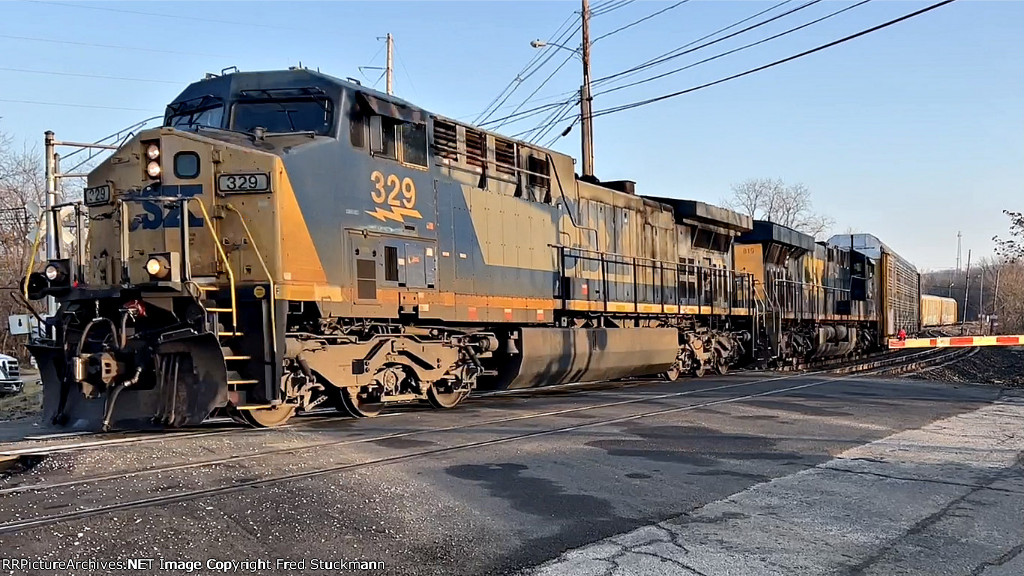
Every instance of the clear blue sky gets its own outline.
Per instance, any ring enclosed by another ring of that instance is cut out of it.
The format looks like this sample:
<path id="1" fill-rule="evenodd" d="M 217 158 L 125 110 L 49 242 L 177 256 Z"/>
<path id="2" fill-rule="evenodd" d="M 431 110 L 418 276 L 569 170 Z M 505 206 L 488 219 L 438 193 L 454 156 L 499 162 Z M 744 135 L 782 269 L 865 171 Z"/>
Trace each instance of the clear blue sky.
<path id="1" fill-rule="evenodd" d="M 851 227 L 876 234 L 923 269 L 953 265 L 957 229 L 964 232 L 964 252 L 991 253 L 991 237 L 1007 229 L 1001 209 L 1021 209 L 1024 190 L 1024 2 L 961 0 L 917 18 L 790 63 L 731 82 L 595 121 L 597 175 L 603 179 L 634 178 L 641 193 L 692 198 L 720 204 L 732 184 L 751 177 L 778 177 L 810 186 L 816 207 L 836 219 L 836 233 Z M 44 129 L 70 140 L 94 140 L 144 117 L 161 114 L 164 106 L 189 81 L 233 64 L 243 70 L 276 69 L 299 63 L 341 77 L 358 77 L 371 84 L 379 72 L 366 71 L 367 81 L 357 67 L 384 65 L 379 37 L 389 31 L 396 37 L 396 93 L 437 113 L 472 120 L 536 53 L 528 41 L 548 37 L 579 7 L 578 2 L 110 2 L 106 3 L 0 2 L 0 129 L 20 141 L 40 145 Z M 595 97 L 596 110 L 690 87 L 779 59 L 929 5 L 925 2 L 877 0 L 799 32 L 647 84 Z M 767 8 L 776 2 L 694 0 L 598 42 L 593 47 L 594 77 L 611 75 Z M 853 3 L 825 1 L 735 38 L 682 57 L 652 72 L 683 66 L 811 20 Z M 675 3 L 640 0 L 593 18 L 593 36 L 598 36 Z M 536 95 L 541 98 L 579 88 L 579 63 L 571 60 Z M 569 53 L 560 52 L 507 102 L 520 103 Z M 578 155 L 578 127 L 554 147 Z M 15 103 L 11 100 L 114 107 L 118 110 Z M 13 69 L 130 78 L 121 80 L 30 73 Z M 123 47 L 114 48 L 35 41 L 26 37 Z M 526 121 L 501 130 L 510 134 L 533 126 Z M 771 14 L 803 4 L 797 0 Z"/>

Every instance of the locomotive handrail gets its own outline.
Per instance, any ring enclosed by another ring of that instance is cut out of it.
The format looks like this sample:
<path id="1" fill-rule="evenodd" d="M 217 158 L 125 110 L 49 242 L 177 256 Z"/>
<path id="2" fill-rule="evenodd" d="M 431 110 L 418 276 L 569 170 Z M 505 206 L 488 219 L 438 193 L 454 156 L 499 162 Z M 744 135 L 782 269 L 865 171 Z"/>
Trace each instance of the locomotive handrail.
<path id="1" fill-rule="evenodd" d="M 43 234 L 43 230 L 42 228 L 44 219 L 47 215 L 47 211 L 41 211 L 37 224 L 36 233 L 33 243 L 29 260 L 25 275 L 25 279 L 23 283 L 23 293 L 26 300 L 29 300 L 29 292 L 28 288 L 29 284 L 28 279 L 31 274 L 34 267 L 36 254 L 38 253 L 40 239 Z"/>
<path id="2" fill-rule="evenodd" d="M 204 202 L 199 197 L 192 197 L 184 199 L 184 206 L 187 207 L 188 202 L 193 200 L 197 201 L 202 212 L 204 220 L 209 224 L 208 227 L 211 237 L 221 259 L 225 266 L 226 273 L 229 279 L 231 303 L 232 332 L 238 333 L 237 314 L 237 300 L 234 273 L 229 260 L 221 245 L 213 228 L 213 222 L 209 215 Z M 182 221 L 187 221 L 188 215 L 186 214 L 182 214 Z"/>
<path id="3" fill-rule="evenodd" d="M 734 299 L 742 298 L 744 307 L 749 307 L 752 296 L 748 293 L 745 298 L 741 289 L 732 284 L 737 281 L 744 286 L 752 286 L 753 274 L 745 272 L 739 273 L 727 269 L 707 267 L 697 264 L 688 264 L 637 256 L 629 256 L 555 244 L 548 244 L 559 251 L 559 269 L 562 277 L 570 278 L 566 264 L 569 258 L 580 261 L 598 263 L 597 278 L 589 278 L 601 282 L 601 301 L 607 311 L 609 289 L 608 264 L 620 264 L 632 267 L 633 291 L 631 301 L 636 311 L 641 303 L 639 289 L 638 268 L 652 270 L 652 281 L 660 279 L 660 283 L 651 284 L 661 288 L 660 295 L 649 302 L 661 306 L 663 312 L 665 304 L 690 305 L 690 300 L 695 300 L 699 310 L 708 307 L 711 315 L 715 313 L 716 303 L 720 295 L 713 279 L 721 279 L 728 295 L 723 297 L 723 309 L 731 311 L 738 306 Z M 674 290 L 675 298 L 671 300 L 665 296 L 665 270 L 674 270 L 675 287 L 685 280 L 694 280 L 694 294 L 687 290 L 685 295 L 678 289 Z M 705 298 L 705 275 L 709 276 L 711 299 Z M 571 278 L 587 279 L 575 270 Z M 570 300 L 567 289 L 563 289 L 563 300 Z"/>
<path id="4" fill-rule="evenodd" d="M 125 233 L 127 229 L 127 213 L 124 209 L 124 204 L 128 202 L 140 202 L 144 201 L 157 202 L 182 202 L 181 226 L 187 226 L 188 219 L 187 206 L 190 201 L 197 201 L 205 221 L 209 224 L 208 228 L 211 238 L 224 265 L 229 280 L 231 303 L 232 331 L 237 333 L 237 299 L 234 272 L 213 228 L 213 222 L 202 199 L 197 197 L 157 196 L 137 197 L 123 196 L 117 200 L 122 212 L 122 274 L 125 274 L 127 252 L 125 248 L 127 244 L 127 237 Z M 182 238 L 183 243 L 182 250 L 187 251 L 188 237 Z M 182 264 L 187 267 L 191 265 L 187 260 Z"/>
<path id="5" fill-rule="evenodd" d="M 271 334 L 269 340 L 270 349 L 272 358 L 276 357 L 276 289 L 274 279 L 242 214 L 231 204 L 227 203 L 224 207 L 238 216 L 243 228 L 267 278 L 269 285 L 270 322 Z"/>

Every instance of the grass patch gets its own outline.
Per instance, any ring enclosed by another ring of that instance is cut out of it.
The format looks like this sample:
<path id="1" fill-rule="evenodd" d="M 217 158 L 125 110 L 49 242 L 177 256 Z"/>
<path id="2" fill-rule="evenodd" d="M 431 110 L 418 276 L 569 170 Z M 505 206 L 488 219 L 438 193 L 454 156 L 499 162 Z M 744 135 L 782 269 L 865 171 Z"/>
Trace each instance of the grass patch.
<path id="1" fill-rule="evenodd" d="M 23 391 L 17 395 L 0 397 L 0 420 L 15 420 L 35 416 L 42 410 L 42 386 L 37 381 L 38 375 L 33 372 L 26 372 L 22 377 L 25 382 Z"/>

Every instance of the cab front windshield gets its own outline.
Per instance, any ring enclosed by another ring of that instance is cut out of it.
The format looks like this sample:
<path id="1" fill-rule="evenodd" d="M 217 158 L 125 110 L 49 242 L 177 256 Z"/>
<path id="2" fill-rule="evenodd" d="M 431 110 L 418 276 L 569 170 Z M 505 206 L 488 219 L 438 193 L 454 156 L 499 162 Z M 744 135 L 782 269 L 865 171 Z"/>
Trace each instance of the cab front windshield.
<path id="1" fill-rule="evenodd" d="M 172 127 L 183 130 L 194 130 L 200 127 L 220 128 L 222 124 L 224 112 L 223 101 L 219 98 L 209 95 L 194 99 L 175 103 L 168 106 L 164 126 Z"/>
<path id="2" fill-rule="evenodd" d="M 233 104 L 232 113 L 231 129 L 243 132 L 249 132 L 258 127 L 269 133 L 283 133 L 310 132 L 320 135 L 330 135 L 333 121 L 332 106 L 328 97 L 313 97 L 282 99 L 265 99 L 239 100 Z"/>

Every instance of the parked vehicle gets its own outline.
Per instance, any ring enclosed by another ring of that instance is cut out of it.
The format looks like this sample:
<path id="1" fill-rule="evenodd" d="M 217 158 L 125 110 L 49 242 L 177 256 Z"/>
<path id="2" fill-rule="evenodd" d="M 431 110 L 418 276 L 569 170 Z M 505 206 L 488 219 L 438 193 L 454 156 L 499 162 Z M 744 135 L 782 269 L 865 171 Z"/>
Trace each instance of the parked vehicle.
<path id="1" fill-rule="evenodd" d="M 11 395 L 21 393 L 25 384 L 21 378 L 19 363 L 17 359 L 11 356 L 0 354 L 0 396 Z"/>

